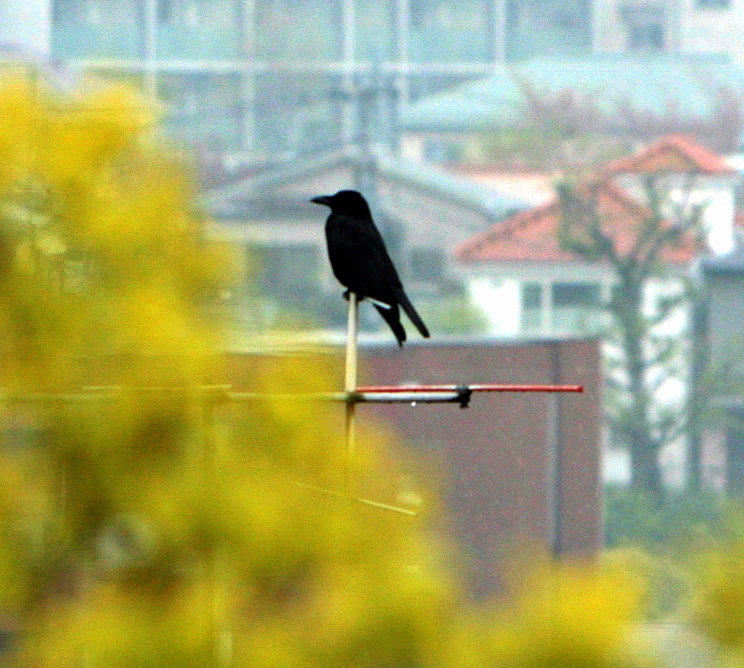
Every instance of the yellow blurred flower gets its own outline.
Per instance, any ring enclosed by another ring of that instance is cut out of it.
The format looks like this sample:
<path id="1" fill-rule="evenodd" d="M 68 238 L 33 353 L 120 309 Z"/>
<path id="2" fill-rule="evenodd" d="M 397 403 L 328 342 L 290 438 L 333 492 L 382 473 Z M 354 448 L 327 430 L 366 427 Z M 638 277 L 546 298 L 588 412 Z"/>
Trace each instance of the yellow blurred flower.
<path id="1" fill-rule="evenodd" d="M 744 658 L 744 577 L 744 541 L 736 541 L 721 546 L 700 557 L 700 566 L 697 572 L 698 587 L 693 605 L 692 618 L 697 627 L 718 644 Z"/>
<path id="2" fill-rule="evenodd" d="M 340 375 L 326 358 L 256 356 L 245 389 L 260 396 L 230 403 L 219 386 L 221 321 L 213 299 L 230 275 L 227 253 L 207 240 L 205 217 L 195 207 L 189 170 L 147 138 L 153 109 L 128 89 L 96 87 L 68 97 L 53 93 L 38 76 L 0 85 L 0 389 L 6 411 L 0 414 L 0 527 L 0 616 L 13 615 L 22 631 L 10 664 L 31 668 L 243 666 L 266 668 L 505 666 L 602 668 L 634 665 L 623 645 L 637 609 L 637 592 L 618 574 L 563 568 L 534 577 L 513 609 L 498 615 L 463 615 L 456 581 L 426 521 L 362 504 L 358 496 L 383 489 L 379 479 L 398 475 L 384 430 L 360 426 L 354 462 L 344 457 L 343 406 L 285 398 L 287 394 L 322 392 L 340 386 Z"/>
<path id="3" fill-rule="evenodd" d="M 632 636 L 640 617 L 641 592 L 632 578 L 619 570 L 602 570 L 590 565 L 567 565 L 544 566 L 528 577 L 512 608 L 499 614 L 486 651 L 489 665 L 535 668 L 551 668 L 556 666 L 580 668 L 621 667 L 652 665 L 654 660 L 645 657 L 635 646 Z"/>

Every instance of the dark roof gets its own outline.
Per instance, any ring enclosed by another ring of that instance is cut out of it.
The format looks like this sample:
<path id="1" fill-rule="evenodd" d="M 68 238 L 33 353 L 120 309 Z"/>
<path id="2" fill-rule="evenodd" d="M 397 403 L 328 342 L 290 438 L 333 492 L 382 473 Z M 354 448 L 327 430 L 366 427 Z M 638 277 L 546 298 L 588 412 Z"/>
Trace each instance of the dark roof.
<path id="1" fill-rule="evenodd" d="M 200 198 L 201 203 L 214 215 L 228 217 L 244 213 L 270 198 L 272 189 L 291 184 L 340 167 L 351 167 L 357 169 L 369 168 L 378 174 L 408 185 L 417 190 L 476 212 L 494 220 L 527 206 L 526 202 L 465 178 L 461 178 L 427 165 L 401 159 L 389 154 L 379 154 L 371 157 L 352 150 L 298 160 L 241 176 L 219 186 L 205 191 Z M 304 203 L 298 201 L 293 205 L 300 206 Z"/>

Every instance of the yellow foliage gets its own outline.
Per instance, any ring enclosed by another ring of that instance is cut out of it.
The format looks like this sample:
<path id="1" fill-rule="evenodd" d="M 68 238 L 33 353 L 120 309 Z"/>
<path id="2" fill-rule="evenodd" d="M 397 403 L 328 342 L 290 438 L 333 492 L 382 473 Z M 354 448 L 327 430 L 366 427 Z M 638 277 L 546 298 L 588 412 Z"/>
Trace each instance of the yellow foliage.
<path id="1" fill-rule="evenodd" d="M 744 577 L 744 541 L 738 540 L 712 551 L 700 557 L 700 567 L 697 572 L 698 588 L 693 610 L 693 620 L 704 633 L 726 649 L 744 659 Z"/>
<path id="2" fill-rule="evenodd" d="M 668 557 L 650 553 L 638 547 L 624 547 L 605 552 L 604 562 L 608 567 L 617 569 L 642 584 L 643 598 L 642 605 L 645 618 L 655 620 L 668 620 L 670 616 L 681 614 L 688 602 L 691 592 L 692 582 L 689 574 L 678 558 L 676 561 Z"/>
<path id="3" fill-rule="evenodd" d="M 534 580 L 514 610 L 494 616 L 463 616 L 456 585 L 425 522 L 360 504 L 346 487 L 341 406 L 268 398 L 231 403 L 218 387 L 220 322 L 213 299 L 229 276 L 224 250 L 206 241 L 202 216 L 194 208 L 188 170 L 149 142 L 147 128 L 154 115 L 140 99 L 122 88 L 88 91 L 67 99 L 49 91 L 39 77 L 0 86 L 0 384 L 3 388 L 0 439 L 0 619 L 12 618 L 21 630 L 11 663 L 35 668 L 230 665 L 263 668 L 450 666 L 620 666 L 625 633 L 632 622 L 636 596 L 620 577 L 563 569 Z M 265 358 L 250 389 L 264 396 L 334 389 L 334 373 L 318 360 Z M 382 433 L 361 430 L 353 473 L 360 490 L 376 490 L 375 479 L 394 474 Z"/>
<path id="4" fill-rule="evenodd" d="M 637 584 L 622 571 L 578 565 L 547 565 L 532 572 L 526 579 L 512 607 L 498 616 L 499 621 L 492 632 L 486 649 L 488 665 L 533 668 L 549 668 L 555 666 L 578 668 L 591 668 L 653 665 L 632 642 L 630 633 L 638 619 L 641 591 Z"/>
<path id="5" fill-rule="evenodd" d="M 0 103 L 0 176 L 0 191 L 8 190 L 27 174 L 34 156 L 35 145 L 34 138 L 37 133 L 41 120 L 41 114 L 32 79 L 14 79 L 4 83 Z"/>

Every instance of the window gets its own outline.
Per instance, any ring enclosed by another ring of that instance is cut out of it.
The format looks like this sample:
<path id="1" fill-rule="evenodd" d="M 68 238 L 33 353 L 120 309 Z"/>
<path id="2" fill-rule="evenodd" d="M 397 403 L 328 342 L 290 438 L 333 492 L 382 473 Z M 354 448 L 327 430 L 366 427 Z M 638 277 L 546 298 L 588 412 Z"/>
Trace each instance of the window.
<path id="1" fill-rule="evenodd" d="M 357 57 L 364 59 L 369 59 L 373 62 L 393 58 L 396 51 L 396 6 L 393 0 L 357 0 L 354 14 L 355 30 L 355 42 L 354 46 Z"/>
<path id="2" fill-rule="evenodd" d="M 333 91 L 343 90 L 343 83 L 339 76 L 322 74 L 297 74 L 285 72 L 266 72 L 256 76 L 254 89 L 255 93 L 255 135 L 262 149 L 269 153 L 288 151 L 306 154 L 339 146 L 342 138 L 343 120 L 341 99 L 333 97 Z"/>
<path id="3" fill-rule="evenodd" d="M 601 307 L 601 290 L 599 284 L 591 283 L 557 283 L 552 286 L 553 328 L 560 331 L 592 331 L 600 324 L 595 312 Z"/>
<path id="4" fill-rule="evenodd" d="M 83 24 L 92 26 L 113 25 L 125 25 L 129 28 L 136 27 L 139 21 L 143 21 L 144 13 L 144 5 L 143 0 L 68 0 L 64 2 L 55 2 L 52 7 L 54 24 Z"/>
<path id="5" fill-rule="evenodd" d="M 628 49 L 634 51 L 652 51 L 663 50 L 664 46 L 664 28 L 662 24 L 658 23 L 646 23 L 644 24 L 631 24 L 628 28 Z"/>
<path id="6" fill-rule="evenodd" d="M 242 125 L 240 92 L 242 80 L 237 76 L 226 74 L 186 74 L 175 73 L 161 75 L 158 80 L 159 96 L 167 104 L 168 114 L 165 120 L 165 128 L 181 141 L 216 150 L 233 149 L 239 146 L 242 138 Z"/>
<path id="7" fill-rule="evenodd" d="M 591 53 L 591 19 L 593 3 L 589 0 L 545 0 L 539 1 L 505 0 L 505 51 L 508 59 L 513 60 L 542 56 L 557 57 Z"/>
<path id="8" fill-rule="evenodd" d="M 543 287 L 538 283 L 525 283 L 521 285 L 521 329 L 527 331 L 540 329 L 542 322 L 542 301 Z"/>
<path id="9" fill-rule="evenodd" d="M 727 9 L 731 7 L 731 0 L 696 0 L 696 7 L 699 9 Z"/>
<path id="10" fill-rule="evenodd" d="M 157 5 L 157 17 L 158 23 L 169 23 L 173 20 L 174 10 L 174 0 L 158 0 Z"/>
<path id="11" fill-rule="evenodd" d="M 409 21 L 414 28 L 418 28 L 424 23 L 424 19 L 426 15 L 427 9 L 423 0 L 410 0 L 409 5 Z"/>
<path id="12" fill-rule="evenodd" d="M 734 193 L 735 199 L 735 204 L 738 209 L 744 207 L 744 182 L 739 181 L 735 187 Z"/>
<path id="13" fill-rule="evenodd" d="M 343 37 L 342 6 L 341 0 L 262 0 L 256 3 L 256 13 L 258 25 L 262 28 L 256 34 L 256 53 L 262 58 L 290 59 L 299 61 L 308 60 L 334 60 L 342 56 L 344 41 Z"/>
<path id="14" fill-rule="evenodd" d="M 540 284 L 532 283 L 527 283 L 522 285 L 522 306 L 526 309 L 532 309 L 539 308 L 541 304 L 542 294 L 542 287 Z"/>
<path id="15" fill-rule="evenodd" d="M 600 305 L 600 286 L 596 284 L 576 283 L 556 283 L 553 287 L 553 303 L 555 308 L 568 307 L 575 307 L 580 306 L 591 307 Z"/>
<path id="16" fill-rule="evenodd" d="M 162 25 L 174 24 L 182 26 L 196 27 L 205 26 L 223 26 L 236 25 L 238 18 L 238 4 L 236 0 L 157 0 L 156 7 L 157 22 Z"/>

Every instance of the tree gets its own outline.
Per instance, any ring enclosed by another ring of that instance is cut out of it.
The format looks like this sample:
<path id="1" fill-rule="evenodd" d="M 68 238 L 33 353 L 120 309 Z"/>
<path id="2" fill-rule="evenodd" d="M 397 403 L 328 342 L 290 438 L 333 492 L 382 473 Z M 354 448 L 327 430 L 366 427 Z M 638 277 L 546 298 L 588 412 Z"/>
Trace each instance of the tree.
<path id="1" fill-rule="evenodd" d="M 744 125 L 744 98 L 736 88 L 724 86 L 711 87 L 706 91 L 710 98 L 710 111 L 705 115 L 693 118 L 684 118 L 674 100 L 667 100 L 663 111 L 644 109 L 623 98 L 604 99 L 594 90 L 587 92 L 578 87 L 552 90 L 540 86 L 526 76 L 517 76 L 516 81 L 524 100 L 521 124 L 488 135 L 480 149 L 491 161 L 523 169 L 556 170 L 564 173 L 590 169 L 625 154 L 640 142 L 647 142 L 676 132 L 697 137 L 713 150 L 725 153 L 737 152 Z"/>
<path id="2" fill-rule="evenodd" d="M 125 89 L 96 87 L 82 95 L 59 97 L 39 79 L 8 82 L 0 90 L 0 363 L 0 620 L 19 629 L 12 660 L 17 666 L 209 666 L 434 665 L 448 635 L 442 631 L 456 607 L 455 587 L 420 525 L 412 530 L 410 518 L 361 504 L 343 493 L 345 476 L 342 421 L 331 404 L 268 399 L 230 403 L 221 385 L 220 314 L 214 298 L 229 277 L 227 255 L 206 237 L 205 220 L 194 207 L 188 169 L 153 138 L 147 103 Z M 269 396 L 333 389 L 328 364 L 266 358 L 244 389 Z M 380 497 L 374 481 L 394 474 L 380 435 L 361 432 L 358 441 L 360 457 L 351 467 L 362 488 Z"/>
<path id="3" fill-rule="evenodd" d="M 630 451 L 632 484 L 647 491 L 658 500 L 664 491 L 658 455 L 664 446 L 680 437 L 688 425 L 685 405 L 662 404 L 658 399 L 659 390 L 684 377 L 684 347 L 677 330 L 664 331 L 665 325 L 691 303 L 692 295 L 688 282 L 678 276 L 673 284 L 668 281 L 669 264 L 676 251 L 695 248 L 699 242 L 702 207 L 690 205 L 687 197 L 675 197 L 667 174 L 651 174 L 643 178 L 640 190 L 642 203 L 630 199 L 609 177 L 577 184 L 564 181 L 558 188 L 561 216 L 559 232 L 561 247 L 589 261 L 608 263 L 615 280 L 612 296 L 606 306 L 612 322 L 611 345 L 617 352 L 609 358 L 607 415 L 612 433 Z M 672 289 L 659 290 L 665 284 Z"/>
<path id="4" fill-rule="evenodd" d="M 591 665 L 599 668 L 638 665 L 624 639 L 636 622 L 637 596 L 623 574 L 599 574 L 592 568 L 555 568 L 532 578 L 513 610 L 464 613 L 456 581 L 428 523 L 363 503 L 343 485 L 349 470 L 364 492 L 379 500 L 394 469 L 382 432 L 359 428 L 356 461 L 344 466 L 342 410 L 329 403 L 287 399 L 287 392 L 306 393 L 334 389 L 328 358 L 257 358 L 244 395 L 229 396 L 221 384 L 220 314 L 213 297 L 228 280 L 225 254 L 206 238 L 203 217 L 195 210 L 186 170 L 151 136 L 145 104 L 125 89 L 108 89 L 62 98 L 38 79 L 0 85 L 0 533 L 0 625 L 16 630 L 12 649 L 2 660 L 19 668 L 215 667 L 442 666 L 521 665 Z"/>

